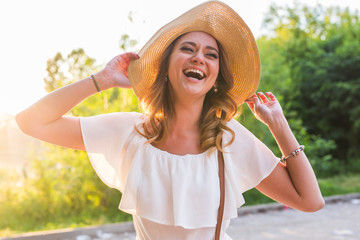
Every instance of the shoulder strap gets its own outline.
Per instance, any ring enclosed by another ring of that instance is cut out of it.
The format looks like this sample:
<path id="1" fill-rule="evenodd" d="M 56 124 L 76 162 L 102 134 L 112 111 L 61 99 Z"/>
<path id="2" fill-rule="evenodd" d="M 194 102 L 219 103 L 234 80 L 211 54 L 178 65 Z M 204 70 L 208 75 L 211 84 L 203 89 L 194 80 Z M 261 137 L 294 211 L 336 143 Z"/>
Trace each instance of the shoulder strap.
<path id="1" fill-rule="evenodd" d="M 220 238 L 221 227 L 223 218 L 224 207 L 225 195 L 225 174 L 223 153 L 222 152 L 218 150 L 218 162 L 219 168 L 220 196 L 220 205 L 218 211 L 218 215 L 216 228 L 215 235 L 215 240 L 219 240 Z"/>

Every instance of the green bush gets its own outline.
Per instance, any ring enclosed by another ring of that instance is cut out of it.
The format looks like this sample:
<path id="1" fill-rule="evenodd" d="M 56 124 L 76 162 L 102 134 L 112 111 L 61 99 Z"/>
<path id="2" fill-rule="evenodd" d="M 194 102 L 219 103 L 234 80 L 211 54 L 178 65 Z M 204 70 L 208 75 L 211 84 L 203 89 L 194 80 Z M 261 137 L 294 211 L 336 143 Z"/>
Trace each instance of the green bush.
<path id="1" fill-rule="evenodd" d="M 345 194 L 354 193 L 360 193 L 360 175 L 340 175 L 331 177 L 318 180 L 321 191 L 324 197 L 329 196 Z M 270 203 L 275 202 L 255 189 L 252 189 L 244 193 L 244 197 L 246 201 L 245 207 L 246 206 L 259 204 Z"/>
<path id="2" fill-rule="evenodd" d="M 126 221 L 131 219 L 130 215 L 124 213 L 117 209 L 121 196 L 120 192 L 105 186 L 97 176 L 91 165 L 85 152 L 73 150 L 47 145 L 47 150 L 44 157 L 34 157 L 31 162 L 30 166 L 27 170 L 26 178 L 18 174 L 14 173 L 12 179 L 8 179 L 6 184 L 0 191 L 0 229 L 4 229 L 8 228 L 15 232 L 19 232 L 49 229 L 51 229 L 55 226 L 60 227 L 68 227 L 72 225 L 83 226 L 94 224 L 100 224 L 118 221 Z"/>

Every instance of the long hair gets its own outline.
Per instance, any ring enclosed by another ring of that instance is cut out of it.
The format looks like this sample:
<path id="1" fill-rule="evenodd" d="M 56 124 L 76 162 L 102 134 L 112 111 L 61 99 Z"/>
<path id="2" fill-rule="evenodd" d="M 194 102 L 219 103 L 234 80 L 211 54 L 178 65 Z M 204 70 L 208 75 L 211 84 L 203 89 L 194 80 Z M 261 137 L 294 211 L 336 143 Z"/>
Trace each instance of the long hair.
<path id="1" fill-rule="evenodd" d="M 228 131 L 232 136 L 230 141 L 223 146 L 229 145 L 233 142 L 235 135 L 233 130 L 227 127 L 226 123 L 233 118 L 237 111 L 237 104 L 230 95 L 229 90 L 233 87 L 234 81 L 230 71 L 227 57 L 220 43 L 217 42 L 219 50 L 219 73 L 217 79 L 217 92 L 215 93 L 212 89 L 206 94 L 199 122 L 200 134 L 200 147 L 203 152 L 212 147 L 216 147 L 218 150 L 223 151 L 221 144 L 222 135 L 224 131 Z M 170 93 L 169 82 L 166 78 L 169 65 L 169 59 L 176 42 L 181 36 L 179 36 L 165 50 L 160 60 L 160 66 L 158 75 L 154 82 L 150 88 L 147 95 L 142 98 L 141 105 L 146 117 L 143 126 L 143 132 L 136 128 L 139 133 L 148 139 L 149 143 L 159 143 L 165 140 L 169 133 L 171 126 L 171 122 L 175 114 L 172 96 Z"/>

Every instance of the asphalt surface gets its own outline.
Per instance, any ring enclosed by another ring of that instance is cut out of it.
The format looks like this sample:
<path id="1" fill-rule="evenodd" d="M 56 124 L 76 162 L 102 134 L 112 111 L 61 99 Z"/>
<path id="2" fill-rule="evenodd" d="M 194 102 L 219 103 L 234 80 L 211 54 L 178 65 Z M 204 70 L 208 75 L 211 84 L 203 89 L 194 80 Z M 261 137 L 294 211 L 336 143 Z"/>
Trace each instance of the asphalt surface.
<path id="1" fill-rule="evenodd" d="M 253 214 L 240 217 L 233 220 L 227 231 L 230 236 L 235 240 L 268 240 L 266 239 L 286 240 L 336 240 L 344 239 L 349 240 L 360 240 L 360 200 L 353 200 L 352 202 L 328 204 L 320 211 L 313 213 L 305 213 L 294 210 L 274 211 L 263 213 Z"/>
<path id="2" fill-rule="evenodd" d="M 305 213 L 294 210 L 271 211 L 263 213 L 249 214 L 232 220 L 227 232 L 229 236 L 236 240 L 268 240 L 266 239 L 286 240 L 360 240 L 360 200 L 353 202 L 329 204 L 323 209 L 315 213 Z M 86 238 L 86 236 L 78 236 L 77 240 L 98 240 L 102 239 L 115 240 L 135 240 L 135 233 L 131 232 L 124 232 L 126 233 L 115 235 L 108 235 L 108 239 L 100 234 L 95 238 Z"/>
<path id="3" fill-rule="evenodd" d="M 344 196 L 326 199 L 326 206 L 321 210 L 314 213 L 306 213 L 290 209 L 286 209 L 280 204 L 261 205 L 252 207 L 239 208 L 239 217 L 232 220 L 227 232 L 230 237 L 234 240 L 266 240 L 270 239 L 285 240 L 360 240 L 360 194 Z M 30 234 L 4 239 L 19 240 L 41 240 L 45 239 L 54 240 L 135 240 L 135 233 L 133 229 L 132 223 L 124 223 L 120 224 L 116 224 L 87 228 L 49 232 L 45 232 L 36 234 Z"/>

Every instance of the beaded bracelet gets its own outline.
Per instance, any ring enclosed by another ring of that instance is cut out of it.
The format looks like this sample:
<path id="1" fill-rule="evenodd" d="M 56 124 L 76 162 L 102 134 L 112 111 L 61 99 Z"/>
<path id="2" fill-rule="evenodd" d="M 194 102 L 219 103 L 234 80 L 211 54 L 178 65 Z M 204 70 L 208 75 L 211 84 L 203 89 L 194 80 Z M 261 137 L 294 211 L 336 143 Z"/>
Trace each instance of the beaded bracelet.
<path id="1" fill-rule="evenodd" d="M 94 75 L 91 75 L 91 79 L 92 78 L 98 92 L 102 92 L 101 91 L 98 85 L 96 80 L 95 79 Z"/>
<path id="2" fill-rule="evenodd" d="M 290 153 L 291 154 L 285 157 L 284 156 L 279 160 L 284 164 L 285 164 L 287 159 L 289 158 L 297 155 L 305 149 L 305 146 L 303 145 L 302 144 L 299 148 Z"/>

